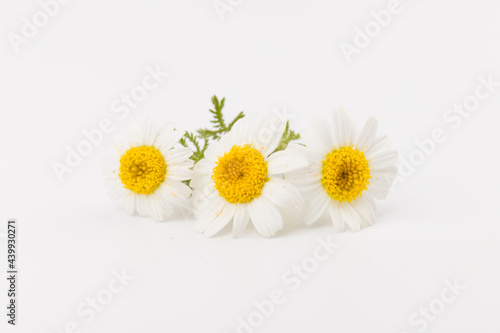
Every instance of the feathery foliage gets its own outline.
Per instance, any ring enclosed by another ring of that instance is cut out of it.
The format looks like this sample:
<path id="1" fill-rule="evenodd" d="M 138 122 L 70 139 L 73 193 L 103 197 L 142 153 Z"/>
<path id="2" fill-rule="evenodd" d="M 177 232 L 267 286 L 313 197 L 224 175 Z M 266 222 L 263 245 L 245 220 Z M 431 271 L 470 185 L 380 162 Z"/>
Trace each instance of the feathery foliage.
<path id="1" fill-rule="evenodd" d="M 225 120 L 222 112 L 225 102 L 225 97 L 220 100 L 214 95 L 211 100 L 214 108 L 208 110 L 212 115 L 212 119 L 209 121 L 213 124 L 211 128 L 199 128 L 195 133 L 186 131 L 183 137 L 180 141 L 181 144 L 186 147 L 192 146 L 193 150 L 192 160 L 196 163 L 204 158 L 205 151 L 212 141 L 217 141 L 226 133 L 230 131 L 236 122 L 245 116 L 242 111 L 232 120 L 227 124 Z M 275 151 L 285 150 L 288 145 L 291 141 L 299 140 L 300 136 L 301 135 L 290 129 L 288 120 L 286 126 L 279 144 Z"/>
<path id="2" fill-rule="evenodd" d="M 240 119 L 244 117 L 244 113 L 240 112 L 229 124 L 226 124 L 222 111 L 225 102 L 225 98 L 219 101 L 215 95 L 212 98 L 212 102 L 214 106 L 214 110 L 210 109 L 210 113 L 213 115 L 213 119 L 210 121 L 213 125 L 213 129 L 206 128 L 202 128 L 197 130 L 198 136 L 201 138 L 211 140 L 218 140 L 225 133 L 229 132 L 235 123 Z"/>
<path id="3" fill-rule="evenodd" d="M 300 139 L 300 134 L 290 129 L 289 125 L 289 121 L 286 121 L 286 126 L 279 144 L 275 151 L 274 152 L 286 149 L 289 143 L 296 140 Z"/>
<path id="4" fill-rule="evenodd" d="M 244 113 L 240 112 L 233 120 L 226 124 L 222 111 L 225 102 L 225 98 L 223 98 L 219 101 L 215 94 L 212 98 L 213 109 L 209 110 L 213 118 L 209 121 L 213 124 L 212 128 L 201 128 L 196 130 L 196 134 L 191 132 L 186 131 L 183 138 L 179 141 L 184 147 L 193 146 L 193 154 L 190 158 L 196 163 L 204 157 L 204 153 L 210 142 L 219 140 L 222 135 L 230 131 L 234 124 L 240 119 L 244 117 Z"/>

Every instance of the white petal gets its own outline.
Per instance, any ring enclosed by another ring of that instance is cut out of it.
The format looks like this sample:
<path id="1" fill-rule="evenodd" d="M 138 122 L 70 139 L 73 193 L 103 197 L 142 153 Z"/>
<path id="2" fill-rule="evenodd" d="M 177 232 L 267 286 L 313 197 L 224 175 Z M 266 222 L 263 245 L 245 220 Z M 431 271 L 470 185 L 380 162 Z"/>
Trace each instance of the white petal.
<path id="1" fill-rule="evenodd" d="M 323 146 L 326 152 L 331 151 L 335 146 L 330 133 L 332 132 L 332 126 L 327 120 L 322 117 L 318 116 L 313 116 L 311 119 L 312 130 L 314 131 L 314 134 L 318 142 L 317 144 Z"/>
<path id="2" fill-rule="evenodd" d="M 139 122 L 133 119 L 131 119 L 128 123 L 126 131 L 126 135 L 129 147 L 137 147 L 145 145 L 144 140 L 144 129 Z"/>
<path id="3" fill-rule="evenodd" d="M 134 214 L 136 210 L 135 205 L 136 207 L 136 197 L 138 196 L 130 191 L 127 191 L 129 192 L 125 195 L 123 203 L 123 207 L 125 212 L 130 215 L 134 215 Z"/>
<path id="4" fill-rule="evenodd" d="M 309 225 L 315 222 L 319 219 L 326 209 L 330 203 L 331 199 L 325 191 L 321 188 L 317 188 L 317 190 L 313 192 L 309 193 L 306 199 L 306 207 L 304 213 L 304 223 Z"/>
<path id="5" fill-rule="evenodd" d="M 375 220 L 375 212 L 372 207 L 371 203 L 369 202 L 370 198 L 369 196 L 364 196 L 360 198 L 358 198 L 354 201 L 352 206 L 358 213 L 361 219 L 361 227 L 365 227 L 369 226 L 373 224 Z"/>
<path id="6" fill-rule="evenodd" d="M 104 146 L 106 154 L 111 157 L 115 157 L 117 156 L 118 158 L 127 151 L 130 147 L 127 139 L 125 133 L 121 132 L 115 132 L 112 134 L 112 138 L 110 143 L 108 143 Z"/>
<path id="7" fill-rule="evenodd" d="M 191 207 L 192 212 L 194 216 L 198 217 L 202 214 L 205 209 L 209 207 L 211 203 L 214 199 L 225 201 L 219 194 L 213 186 L 208 188 L 208 186 L 202 188 L 193 190 L 193 193 L 190 199 Z"/>
<path id="8" fill-rule="evenodd" d="M 367 151 L 370 146 L 375 139 L 376 134 L 377 130 L 377 119 L 373 117 L 372 117 L 368 119 L 360 133 L 358 137 L 355 145 L 357 149 L 363 151 Z"/>
<path id="9" fill-rule="evenodd" d="M 235 216 L 234 214 L 232 233 L 234 238 L 240 235 L 241 235 L 247 226 L 250 219 L 250 217 L 247 211 L 247 209 L 246 204 L 237 204 L 236 209 Z"/>
<path id="10" fill-rule="evenodd" d="M 165 216 L 168 216 L 173 213 L 173 209 L 177 208 L 181 210 L 187 210 L 192 208 L 188 199 L 192 190 L 186 185 L 179 181 L 170 179 L 164 183 L 153 193 L 159 195 L 161 199 L 163 208 L 165 212 Z"/>
<path id="11" fill-rule="evenodd" d="M 238 122 L 241 129 L 238 129 L 239 132 L 235 135 L 231 133 L 224 135 L 219 142 L 221 143 L 224 151 L 228 151 L 235 145 L 243 145 L 248 144 L 259 151 L 265 158 L 274 151 L 278 146 L 287 123 L 278 117 L 265 117 L 258 113 L 255 113 L 242 119 Z M 237 136 L 238 140 L 234 140 Z"/>
<path id="12" fill-rule="evenodd" d="M 179 198 L 175 202 L 171 195 L 172 189 L 166 184 L 161 186 L 161 187 L 154 193 L 158 195 L 160 203 L 160 207 L 163 217 L 165 218 L 172 215 L 174 212 L 174 208 L 188 208 L 187 201 Z"/>
<path id="13" fill-rule="evenodd" d="M 167 165 L 171 165 L 175 164 L 189 160 L 189 158 L 192 154 L 192 150 L 190 148 L 186 147 L 175 147 L 171 149 L 164 153 L 164 158 Z"/>
<path id="14" fill-rule="evenodd" d="M 340 232 L 344 231 L 346 223 L 353 231 L 358 231 L 365 227 L 372 225 L 374 223 L 375 215 L 375 211 L 373 207 L 374 203 L 370 196 L 365 195 L 362 197 L 358 198 L 354 201 L 350 203 L 344 202 L 341 203 L 334 201 L 330 207 L 330 213 L 335 231 Z"/>
<path id="15" fill-rule="evenodd" d="M 212 187 L 216 184 L 212 181 L 211 175 L 206 174 L 202 175 L 195 176 L 191 179 L 190 186 L 193 188 L 198 189 L 202 189 L 206 187 Z"/>
<path id="16" fill-rule="evenodd" d="M 257 146 L 263 145 L 262 153 L 264 157 L 268 156 L 274 151 L 275 151 L 279 144 L 286 126 L 286 121 L 275 116 L 273 117 L 266 117 L 264 123 L 263 127 L 260 128 L 258 132 L 258 137 Z"/>
<path id="17" fill-rule="evenodd" d="M 176 196 L 180 196 L 186 198 L 187 198 L 191 195 L 192 191 L 190 187 L 180 181 L 171 179 L 166 180 L 167 185 L 172 186 L 175 190 L 176 188 Z"/>
<path id="18" fill-rule="evenodd" d="M 113 200 L 115 200 L 119 199 L 123 197 L 127 194 L 127 190 L 123 187 L 123 185 L 120 181 L 112 180 L 107 179 L 106 181 L 105 179 L 105 184 L 108 188 L 108 193 L 109 197 Z"/>
<path id="19" fill-rule="evenodd" d="M 136 208 L 139 215 L 145 217 L 149 217 L 150 215 L 149 207 L 148 207 L 145 195 L 137 195 L 136 198 Z"/>
<path id="20" fill-rule="evenodd" d="M 289 152 L 285 151 L 279 151 L 270 155 L 267 160 L 268 174 L 272 175 L 285 173 L 291 171 L 307 166 L 309 163 L 305 155 L 297 154 L 293 154 Z"/>
<path id="21" fill-rule="evenodd" d="M 216 165 L 216 163 L 205 158 L 195 164 L 193 169 L 194 173 L 193 177 L 196 177 L 200 175 L 211 175 L 213 171 L 213 169 Z"/>
<path id="22" fill-rule="evenodd" d="M 375 153 L 368 157 L 369 166 L 371 170 L 378 169 L 383 169 L 389 167 L 395 166 L 395 165 L 398 160 L 398 155 L 396 150 L 385 149 L 387 150 L 382 150 Z"/>
<path id="23" fill-rule="evenodd" d="M 159 222 L 164 221 L 166 216 L 165 216 L 163 208 L 162 198 L 160 194 L 156 192 L 154 193 L 149 195 L 145 195 L 143 198 L 143 202 L 146 210 L 148 211 L 148 215 L 152 217 L 155 221 Z"/>
<path id="24" fill-rule="evenodd" d="M 255 113 L 245 117 L 241 121 L 242 131 L 240 134 L 240 141 L 236 142 L 230 142 L 230 144 L 235 144 L 239 145 L 250 144 L 261 152 L 262 152 L 263 148 L 262 138 L 262 133 L 260 133 L 261 128 L 263 128 L 264 124 L 264 118 L 260 113 Z M 227 140 L 231 137 L 228 136 L 221 138 L 221 141 Z"/>
<path id="25" fill-rule="evenodd" d="M 342 108 L 338 108 L 334 110 L 332 117 L 333 121 L 333 130 L 331 134 L 331 139 L 334 144 L 335 148 L 346 146 L 350 146 L 354 144 L 354 140 L 356 133 L 356 127 L 352 118 L 351 114 L 346 111 Z"/>
<path id="26" fill-rule="evenodd" d="M 311 163 L 309 166 L 293 171 L 289 172 L 285 174 L 285 179 L 288 180 L 299 187 L 302 191 L 304 186 L 309 186 L 315 184 L 320 184 L 320 180 L 322 176 L 321 172 L 321 168 L 316 164 Z"/>
<path id="27" fill-rule="evenodd" d="M 310 163 L 321 163 L 322 160 L 324 156 L 321 155 L 314 152 L 314 150 L 310 149 L 303 144 L 297 143 L 298 142 L 293 142 L 288 145 L 288 147 L 284 150 L 292 154 L 298 154 L 306 156 L 306 157 Z M 328 151 L 324 154 L 328 153 Z"/>
<path id="28" fill-rule="evenodd" d="M 118 179 L 120 171 L 120 166 L 119 159 L 115 158 L 110 158 L 106 157 L 101 160 L 101 164 L 103 175 L 108 179 Z"/>
<path id="29" fill-rule="evenodd" d="M 220 151 L 218 155 L 217 156 L 217 161 L 219 157 L 219 156 L 223 156 L 224 154 L 228 152 L 236 145 L 243 146 L 244 144 L 248 144 L 248 142 L 244 142 L 241 144 L 236 144 L 236 143 L 232 138 L 232 133 L 226 133 L 221 139 L 218 143 L 219 143 L 219 147 Z"/>
<path id="30" fill-rule="evenodd" d="M 207 206 L 202 209 L 199 214 L 197 222 L 196 229 L 198 232 L 203 233 L 211 222 L 221 213 L 227 203 L 222 197 L 215 197 L 209 201 Z"/>
<path id="31" fill-rule="evenodd" d="M 244 133 L 245 132 L 243 126 L 245 122 L 242 117 L 242 119 L 240 119 L 235 123 L 231 129 L 230 134 L 230 141 L 236 144 L 240 144 L 238 143 L 242 140 L 242 136 Z"/>
<path id="32" fill-rule="evenodd" d="M 182 181 L 191 179 L 193 176 L 193 172 L 190 167 L 191 163 L 187 165 L 184 165 L 180 164 L 169 166 L 167 168 L 167 177 L 170 179 Z"/>
<path id="33" fill-rule="evenodd" d="M 277 178 L 271 177 L 269 181 L 265 184 L 262 190 L 262 195 L 275 205 L 279 207 L 285 208 L 289 208 L 300 209 L 304 208 L 305 204 L 301 194 L 298 189 L 287 181 Z"/>
<path id="34" fill-rule="evenodd" d="M 207 150 L 208 156 L 206 152 L 204 156 L 210 159 L 210 160 L 215 161 L 226 152 L 227 152 L 234 146 L 242 146 L 248 144 L 257 149 L 259 130 L 263 125 L 264 119 L 261 114 L 255 113 L 245 117 L 237 122 L 230 132 L 225 134 L 216 142 L 217 146 L 215 146 L 212 142 Z M 258 149 L 260 153 L 262 149 Z"/>
<path id="35" fill-rule="evenodd" d="M 379 151 L 380 150 L 384 150 L 389 148 L 390 146 L 390 141 L 386 135 L 382 136 L 376 137 L 365 152 L 365 156 L 368 158 L 373 154 Z"/>
<path id="36" fill-rule="evenodd" d="M 216 233 L 222 229 L 230 220 L 234 215 L 236 208 L 234 204 L 230 204 L 225 201 L 222 197 L 217 197 L 212 199 L 208 205 L 201 213 L 198 218 L 197 227 L 197 231 L 204 233 L 208 236 L 210 236 Z"/>
<path id="37" fill-rule="evenodd" d="M 170 164 L 171 168 L 173 166 L 180 168 L 184 168 L 193 170 L 194 161 L 190 159 L 187 159 L 187 160 L 175 163 L 176 164 Z M 167 165 L 167 169 L 168 167 L 170 165 Z"/>
<path id="38" fill-rule="evenodd" d="M 305 144 L 308 149 L 311 150 L 313 155 L 318 156 L 317 159 L 322 160 L 326 155 L 329 151 L 333 149 L 333 147 L 328 147 L 325 141 L 320 138 L 314 130 L 313 128 L 309 128 L 304 130 L 300 132 L 301 139 Z M 332 141 L 329 138 L 328 141 Z"/>
<path id="39" fill-rule="evenodd" d="M 204 233 L 207 237 L 211 237 L 221 230 L 228 224 L 235 214 L 236 210 L 236 204 L 226 203 L 224 207 L 220 212 L 206 228 Z"/>
<path id="40" fill-rule="evenodd" d="M 274 235 L 276 231 L 282 229 L 283 225 L 283 220 L 281 215 L 279 211 L 273 204 L 263 197 L 259 197 L 259 198 L 252 200 L 247 206 L 250 218 L 256 230 L 264 237 L 270 237 Z"/>
<path id="41" fill-rule="evenodd" d="M 311 194 L 318 193 L 316 192 L 321 191 L 323 193 L 328 196 L 325 191 L 322 185 L 320 180 L 315 180 L 314 182 L 307 184 L 302 185 L 298 187 L 302 194 L 303 193 L 303 198 L 307 198 L 311 196 Z"/>
<path id="42" fill-rule="evenodd" d="M 393 182 L 394 178 L 387 174 L 381 173 L 372 174 L 372 178 L 369 181 L 369 185 L 367 186 L 367 190 L 373 198 L 380 200 L 386 198 L 391 187 Z"/>
<path id="43" fill-rule="evenodd" d="M 382 169 L 378 169 L 374 170 L 374 173 L 382 173 L 384 174 L 391 179 L 391 183 L 396 177 L 398 172 L 398 167 L 396 166 L 392 166 Z"/>
<path id="44" fill-rule="evenodd" d="M 159 130 L 155 141 L 154 146 L 164 154 L 170 150 L 175 144 L 177 144 L 184 134 L 184 131 L 174 129 L 174 125 L 170 123 L 165 125 Z"/>
<path id="45" fill-rule="evenodd" d="M 286 151 L 292 154 L 296 154 L 305 155 L 307 156 L 310 152 L 310 150 L 303 144 L 296 142 L 290 142 L 285 150 Z"/>
<path id="46" fill-rule="evenodd" d="M 156 127 L 152 119 L 148 118 L 145 122 L 144 120 L 143 129 L 143 144 L 148 146 L 152 146 L 154 143 L 157 133 Z"/>
<path id="47" fill-rule="evenodd" d="M 206 163 L 214 163 L 219 160 L 219 156 L 223 156 L 225 152 L 224 147 L 219 140 L 215 142 L 212 142 L 207 149 L 204 154 L 204 156 L 207 161 Z M 197 163 L 197 166 L 200 162 L 201 164 L 201 161 Z"/>
<path id="48" fill-rule="evenodd" d="M 377 209 L 377 205 L 376 205 L 375 201 L 369 193 L 365 193 L 367 194 L 363 194 L 363 197 L 370 206 L 374 213 L 376 213 Z"/>
<path id="49" fill-rule="evenodd" d="M 329 206 L 330 214 L 333 226 L 335 231 L 338 232 L 343 232 L 345 229 L 345 223 L 340 212 L 340 210 L 339 203 L 333 200 L 332 200 Z"/>
<path id="50" fill-rule="evenodd" d="M 341 219 L 352 231 L 357 232 L 361 230 L 361 223 L 360 218 L 358 214 L 350 204 L 346 202 L 343 202 L 338 204 L 340 216 Z"/>
<path id="51" fill-rule="evenodd" d="M 302 189 L 302 186 L 310 185 L 317 182 L 316 178 L 312 176 L 312 170 L 310 170 L 310 167 L 305 167 L 288 173 L 284 175 L 284 179 L 291 182 L 293 184 Z"/>

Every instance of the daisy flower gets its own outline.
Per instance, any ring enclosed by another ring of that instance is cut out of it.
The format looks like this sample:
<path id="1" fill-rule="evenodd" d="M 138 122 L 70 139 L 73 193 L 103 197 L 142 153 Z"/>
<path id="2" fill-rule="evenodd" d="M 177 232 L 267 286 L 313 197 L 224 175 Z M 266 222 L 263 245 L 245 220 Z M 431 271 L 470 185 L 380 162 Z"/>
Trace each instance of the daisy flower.
<path id="1" fill-rule="evenodd" d="M 302 133 L 301 136 L 306 146 L 292 145 L 287 149 L 307 157 L 310 163 L 307 167 L 287 175 L 287 179 L 298 186 L 306 199 L 306 207 L 304 213 L 304 223 L 309 224 L 314 222 L 328 209 L 335 231 L 343 231 L 346 224 L 352 231 L 357 231 L 374 223 L 376 207 L 375 199 L 385 199 L 397 173 L 397 152 L 389 147 L 390 143 L 387 136 L 377 136 L 377 120 L 372 117 L 368 120 L 360 133 L 356 136 L 356 126 L 350 114 L 342 109 L 338 109 L 333 112 L 333 125 L 318 116 L 312 119 L 312 128 Z"/>
<path id="2" fill-rule="evenodd" d="M 153 218 L 158 221 L 162 221 L 173 213 L 173 208 L 177 205 L 187 205 L 187 199 L 191 194 L 191 189 L 181 181 L 191 179 L 193 162 L 189 158 L 192 154 L 190 148 L 175 146 L 183 135 L 182 131 L 175 129 L 174 124 L 167 124 L 158 131 L 152 121 L 147 121 L 142 124 L 130 120 L 125 133 L 116 134 L 113 138 L 113 142 L 108 148 L 108 156 L 102 162 L 105 184 L 108 188 L 108 193 L 111 199 L 123 199 L 123 209 L 130 215 L 137 213 L 141 216 Z"/>
<path id="3" fill-rule="evenodd" d="M 217 142 L 212 143 L 205 152 L 203 159 L 195 165 L 193 180 L 192 178 L 194 214 L 198 216 L 197 230 L 208 236 L 214 235 L 232 221 L 232 236 L 241 235 L 250 220 L 257 231 L 264 237 L 270 237 L 283 227 L 283 218 L 278 208 L 304 208 L 304 203 L 301 195 L 296 187 L 283 179 L 283 173 L 305 166 L 308 162 L 304 156 L 291 154 L 282 150 L 274 152 L 280 143 L 285 127 L 285 122 L 275 117 L 265 117 L 255 114 L 237 121 L 230 131 Z"/>

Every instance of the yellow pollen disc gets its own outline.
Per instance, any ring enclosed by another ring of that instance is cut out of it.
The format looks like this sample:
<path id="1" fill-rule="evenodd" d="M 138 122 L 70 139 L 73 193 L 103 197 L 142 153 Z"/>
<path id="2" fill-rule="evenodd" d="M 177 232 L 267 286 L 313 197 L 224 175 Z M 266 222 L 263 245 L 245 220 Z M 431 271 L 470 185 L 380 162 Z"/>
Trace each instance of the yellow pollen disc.
<path id="1" fill-rule="evenodd" d="M 120 171 L 119 176 L 125 188 L 130 190 L 138 194 L 151 194 L 156 190 L 165 179 L 167 168 L 165 161 L 161 153 L 156 148 L 149 146 L 138 147 L 130 148 L 126 153 L 121 156 L 120 161 Z"/>
<path id="2" fill-rule="evenodd" d="M 218 159 L 217 166 L 213 168 L 212 178 L 215 183 L 215 187 L 221 196 L 229 203 L 247 203 L 260 196 L 264 183 L 270 179 L 267 176 L 267 162 L 265 162 L 263 156 L 255 149 L 246 144 L 244 147 L 234 145 L 231 150 Z"/>
<path id="3" fill-rule="evenodd" d="M 329 196 L 333 199 L 340 202 L 350 202 L 356 199 L 363 191 L 367 189 L 371 177 L 368 162 L 365 157 L 364 153 L 351 147 L 341 147 L 330 152 L 322 162 L 322 173 L 321 184 Z"/>

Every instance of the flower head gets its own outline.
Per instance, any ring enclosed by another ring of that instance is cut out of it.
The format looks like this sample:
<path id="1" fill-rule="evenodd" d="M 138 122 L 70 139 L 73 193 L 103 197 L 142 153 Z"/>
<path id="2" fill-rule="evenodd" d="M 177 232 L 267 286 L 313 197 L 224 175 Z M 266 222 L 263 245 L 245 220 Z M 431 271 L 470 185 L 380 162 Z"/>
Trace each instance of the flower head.
<path id="1" fill-rule="evenodd" d="M 176 130 L 173 124 L 167 124 L 158 131 L 152 121 L 147 121 L 142 125 L 134 121 L 130 121 L 127 128 L 126 133 L 121 133 L 114 136 L 112 144 L 108 147 L 108 156 L 103 159 L 103 171 L 106 178 L 105 184 L 108 188 L 108 194 L 113 199 L 123 199 L 124 210 L 131 215 L 138 214 L 146 217 L 150 216 L 159 221 L 163 221 L 173 213 L 173 208 L 177 205 L 187 205 L 187 200 L 191 194 L 191 189 L 181 181 L 191 179 L 193 162 L 189 158 L 192 154 L 190 148 L 175 146 L 183 135 L 182 131 Z"/>
<path id="2" fill-rule="evenodd" d="M 358 231 L 363 227 L 374 224 L 376 205 L 374 199 L 382 199 L 386 197 L 396 175 L 397 152 L 389 147 L 389 139 L 385 136 L 377 136 L 377 120 L 373 117 L 368 120 L 358 136 L 356 132 L 356 126 L 350 114 L 342 109 L 338 109 L 333 112 L 333 125 L 318 117 L 312 119 L 312 128 L 301 134 L 306 146 L 292 145 L 288 148 L 289 151 L 306 156 L 310 163 L 308 166 L 287 175 L 287 179 L 298 186 L 302 191 L 306 199 L 306 207 L 304 215 L 305 223 L 310 224 L 316 221 L 327 209 L 336 230 L 342 231 L 346 225 L 354 231 Z"/>
<path id="3" fill-rule="evenodd" d="M 204 153 L 205 158 L 195 165 L 193 178 L 191 182 L 193 189 L 193 204 L 198 220 L 197 230 L 211 237 L 233 220 L 233 236 L 241 235 L 250 220 L 261 236 L 272 237 L 284 224 L 279 208 L 302 208 L 304 204 L 301 195 L 296 187 L 283 179 L 283 173 L 308 165 L 304 156 L 295 156 L 284 151 L 275 151 L 279 145 L 286 127 L 286 122 L 276 117 L 266 117 L 256 114 L 237 121 L 229 132 L 223 135 L 219 142 L 213 142 Z"/>

